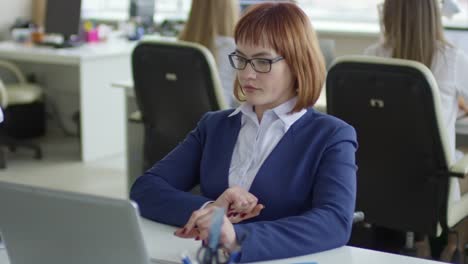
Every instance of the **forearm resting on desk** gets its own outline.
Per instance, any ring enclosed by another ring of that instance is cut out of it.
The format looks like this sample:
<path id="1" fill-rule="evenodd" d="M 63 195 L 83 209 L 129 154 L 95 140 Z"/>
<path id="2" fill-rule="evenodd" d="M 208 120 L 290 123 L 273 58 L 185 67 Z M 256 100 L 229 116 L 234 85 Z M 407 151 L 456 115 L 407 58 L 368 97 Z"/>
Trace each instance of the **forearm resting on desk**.
<path id="1" fill-rule="evenodd" d="M 159 177 L 144 175 L 137 180 L 131 190 L 130 198 L 139 204 L 140 214 L 144 217 L 159 222 L 171 225 L 180 226 L 184 225 L 189 218 L 192 212 L 200 208 L 205 203 L 211 200 L 205 197 L 178 190 L 171 186 L 161 178 Z"/>
<path id="2" fill-rule="evenodd" d="M 348 219 L 344 216 L 340 216 L 331 211 L 319 209 L 313 209 L 300 216 L 289 217 L 273 221 L 265 221 L 242 224 L 242 223 L 235 225 L 235 229 L 237 238 L 242 240 L 241 262 L 250 262 L 254 261 L 287 258 L 314 253 L 342 246 L 346 244 L 350 235 L 352 219 Z"/>

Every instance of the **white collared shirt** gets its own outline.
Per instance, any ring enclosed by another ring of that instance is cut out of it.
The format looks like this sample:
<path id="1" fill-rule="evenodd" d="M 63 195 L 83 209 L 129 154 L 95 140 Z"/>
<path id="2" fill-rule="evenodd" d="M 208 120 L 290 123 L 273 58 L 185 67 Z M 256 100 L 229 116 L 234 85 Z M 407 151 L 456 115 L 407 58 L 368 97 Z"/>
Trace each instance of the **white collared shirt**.
<path id="1" fill-rule="evenodd" d="M 298 99 L 295 97 L 274 108 L 264 112 L 260 124 L 251 104 L 244 103 L 235 110 L 229 117 L 242 113 L 241 127 L 233 153 L 229 171 L 229 188 L 236 185 L 249 190 L 256 175 L 263 163 L 281 139 L 292 125 L 301 117 L 306 113 L 306 109 L 290 114 Z"/>

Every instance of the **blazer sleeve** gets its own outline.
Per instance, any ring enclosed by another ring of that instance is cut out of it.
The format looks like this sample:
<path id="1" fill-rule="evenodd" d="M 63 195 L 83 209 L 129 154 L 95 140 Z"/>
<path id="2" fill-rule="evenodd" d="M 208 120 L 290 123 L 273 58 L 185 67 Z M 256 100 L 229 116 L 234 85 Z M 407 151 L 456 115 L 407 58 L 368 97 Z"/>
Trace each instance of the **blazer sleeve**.
<path id="1" fill-rule="evenodd" d="M 356 135 L 354 129 L 350 126 L 338 128 L 328 141 L 315 176 L 317 180 L 314 187 L 310 209 L 300 215 L 283 218 L 272 221 L 261 221 L 235 225 L 236 235 L 242 246 L 240 262 L 250 262 L 260 260 L 276 259 L 308 254 L 331 249 L 345 245 L 349 239 L 352 226 L 356 193 L 356 177 L 355 152 L 357 148 Z"/>
<path id="2" fill-rule="evenodd" d="M 192 212 L 198 209 L 206 202 L 211 199 L 188 192 L 199 183 L 200 175 L 200 162 L 202 154 L 206 131 L 205 126 L 205 121 L 208 114 L 205 114 L 196 127 L 175 149 L 136 180 L 131 189 L 130 194 L 130 199 L 134 200 L 138 205 L 140 213 L 143 217 L 167 224 L 180 226 L 184 225 L 189 218 Z"/>

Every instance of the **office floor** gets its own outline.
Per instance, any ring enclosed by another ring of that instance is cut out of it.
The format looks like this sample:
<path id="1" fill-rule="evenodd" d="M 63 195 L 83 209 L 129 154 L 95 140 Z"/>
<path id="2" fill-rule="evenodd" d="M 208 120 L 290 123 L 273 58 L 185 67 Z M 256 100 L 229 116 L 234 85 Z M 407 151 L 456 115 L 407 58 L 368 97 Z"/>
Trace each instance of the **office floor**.
<path id="1" fill-rule="evenodd" d="M 18 148 L 16 152 L 12 153 L 7 150 L 7 169 L 0 169 L 0 181 L 7 181 L 72 191 L 106 196 L 123 198 L 127 196 L 126 191 L 125 163 L 124 154 L 84 164 L 79 159 L 79 143 L 78 138 L 68 137 L 56 134 L 40 139 L 40 143 L 43 149 L 43 160 L 34 160 L 32 151 L 26 149 Z"/>

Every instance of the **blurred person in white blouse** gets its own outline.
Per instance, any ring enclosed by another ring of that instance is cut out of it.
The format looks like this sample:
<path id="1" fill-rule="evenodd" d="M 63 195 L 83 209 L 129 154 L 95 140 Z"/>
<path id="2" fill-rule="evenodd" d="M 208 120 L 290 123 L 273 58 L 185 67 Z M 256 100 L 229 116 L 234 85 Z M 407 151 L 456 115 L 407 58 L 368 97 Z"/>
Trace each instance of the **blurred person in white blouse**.
<path id="1" fill-rule="evenodd" d="M 223 88 L 224 96 L 229 106 L 236 106 L 237 104 L 233 95 L 233 88 L 236 71 L 230 65 L 227 55 L 234 51 L 236 46 L 233 37 L 234 27 L 239 18 L 239 4 L 238 0 L 192 0 L 190 14 L 185 26 L 178 39 L 185 41 L 195 42 L 204 46 L 210 50 L 215 59 Z"/>
<path id="2" fill-rule="evenodd" d="M 468 75 L 466 71 L 468 67 L 468 56 L 460 49 L 447 42 L 444 36 L 438 0 L 386 0 L 383 5 L 382 12 L 382 40 L 372 45 L 365 50 L 363 54 L 377 56 L 413 60 L 426 65 L 432 72 L 437 82 L 440 92 L 443 118 L 448 131 L 449 143 L 452 150 L 452 157 L 455 157 L 455 124 L 459 110 L 465 108 L 462 103 L 463 99 L 468 100 Z"/>
<path id="3" fill-rule="evenodd" d="M 380 7 L 382 39 L 369 47 L 363 53 L 367 55 L 412 60 L 422 63 L 430 69 L 436 80 L 440 93 L 440 100 L 442 107 L 442 117 L 446 127 L 453 160 L 458 159 L 462 154 L 455 149 L 455 123 L 458 116 L 468 110 L 464 103 L 468 98 L 468 56 L 460 49 L 449 43 L 445 38 L 441 18 L 441 6 L 447 15 L 453 15 L 454 9 L 453 2 L 447 0 L 442 7 L 439 0 L 386 0 Z M 455 250 L 455 243 L 449 244 L 444 254 L 448 255 Z M 457 185 L 457 192 L 448 199 L 460 199 L 460 189 Z M 426 257 L 429 253 L 425 252 L 421 256 Z"/>

